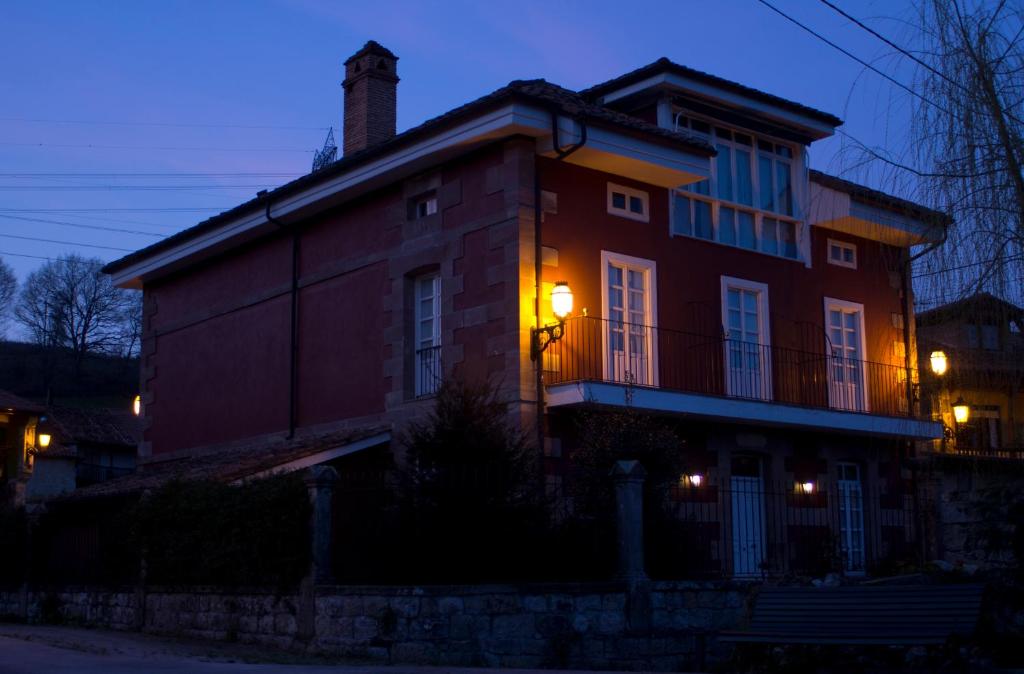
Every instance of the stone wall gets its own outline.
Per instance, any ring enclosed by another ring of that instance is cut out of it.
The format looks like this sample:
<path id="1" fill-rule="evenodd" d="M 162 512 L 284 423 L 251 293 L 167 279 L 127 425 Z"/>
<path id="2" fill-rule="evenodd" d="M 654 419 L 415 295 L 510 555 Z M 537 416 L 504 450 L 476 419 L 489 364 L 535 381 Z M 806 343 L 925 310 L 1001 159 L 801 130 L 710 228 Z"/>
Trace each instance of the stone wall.
<path id="1" fill-rule="evenodd" d="M 282 595 L 264 591 L 229 592 L 212 588 L 176 591 L 153 588 L 145 592 L 78 589 L 58 592 L 0 592 L 0 615 L 35 622 L 55 621 L 116 629 L 141 629 L 148 633 L 259 644 L 296 651 L 365 658 L 383 663 L 516 667 L 551 667 L 673 670 L 695 668 L 722 655 L 713 633 L 737 625 L 752 587 L 737 583 L 648 583 L 631 592 L 622 584 L 554 585 L 536 586 L 361 587 L 319 586 L 315 592 Z"/>

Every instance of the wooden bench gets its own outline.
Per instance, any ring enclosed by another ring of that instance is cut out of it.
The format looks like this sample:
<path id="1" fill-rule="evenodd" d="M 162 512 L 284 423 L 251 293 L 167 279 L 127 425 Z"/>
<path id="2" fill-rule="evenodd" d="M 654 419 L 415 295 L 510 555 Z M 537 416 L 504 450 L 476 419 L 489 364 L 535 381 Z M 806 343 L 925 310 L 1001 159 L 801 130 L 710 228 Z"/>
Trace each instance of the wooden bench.
<path id="1" fill-rule="evenodd" d="M 788 644 L 928 645 L 944 643 L 951 635 L 969 635 L 974 632 L 980 611 L 983 585 L 868 586 L 861 585 L 829 588 L 794 587 L 790 588 L 763 588 L 756 599 L 749 624 L 745 629 L 719 633 L 722 641 Z"/>

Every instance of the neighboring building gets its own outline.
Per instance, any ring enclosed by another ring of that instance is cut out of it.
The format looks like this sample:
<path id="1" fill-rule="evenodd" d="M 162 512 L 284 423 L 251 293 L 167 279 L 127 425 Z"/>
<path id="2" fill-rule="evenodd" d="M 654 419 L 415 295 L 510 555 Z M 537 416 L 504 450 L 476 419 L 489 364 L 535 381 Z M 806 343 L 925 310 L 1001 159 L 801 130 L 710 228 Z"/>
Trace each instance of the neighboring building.
<path id="1" fill-rule="evenodd" d="M 918 353 L 922 375 L 922 399 L 935 420 L 942 422 L 945 431 L 943 439 L 934 445 L 938 451 L 976 457 L 1024 459 L 1024 315 L 1023 309 L 987 293 L 979 293 L 956 302 L 937 307 L 919 314 Z M 942 375 L 934 374 L 929 357 L 938 351 L 945 356 L 946 370 Z M 961 401 L 968 418 L 957 421 L 953 407 Z"/>
<path id="2" fill-rule="evenodd" d="M 829 114 L 663 60 L 579 93 L 540 80 L 518 81 L 395 136 L 396 56 L 372 41 L 346 61 L 343 159 L 107 266 L 117 285 L 144 290 L 142 474 L 164 471 L 172 460 L 220 455 L 234 462 L 239 446 L 303 446 L 301 460 L 282 450 L 281 465 L 308 465 L 367 450 L 387 451 L 402 424 L 422 413 L 443 376 L 499 381 L 520 424 L 540 431 L 551 480 L 571 473 L 574 410 L 589 404 L 650 411 L 681 422 L 693 490 L 678 496 L 681 513 L 694 501 L 717 504 L 703 531 L 716 542 L 708 565 L 729 576 L 792 571 L 802 562 L 796 539 L 810 531 L 835 540 L 842 568 L 854 574 L 910 545 L 912 524 L 898 517 L 913 492 L 905 459 L 918 441 L 941 437 L 941 424 L 917 418 L 913 307 L 907 275 L 911 245 L 940 240 L 949 221 L 944 214 L 808 169 L 808 146 L 833 134 L 841 120 Z M 577 309 L 535 362 L 534 328 L 555 323 L 549 296 L 557 281 L 570 283 Z M 328 439 L 314 452 L 308 438 L 359 437 L 347 444 Z"/>
<path id="3" fill-rule="evenodd" d="M 0 390 L 0 503 L 11 502 L 18 503 L 23 499 L 25 486 L 33 467 L 35 450 L 37 446 L 37 428 L 40 416 L 44 411 L 44 407 L 15 395 L 7 391 Z"/>

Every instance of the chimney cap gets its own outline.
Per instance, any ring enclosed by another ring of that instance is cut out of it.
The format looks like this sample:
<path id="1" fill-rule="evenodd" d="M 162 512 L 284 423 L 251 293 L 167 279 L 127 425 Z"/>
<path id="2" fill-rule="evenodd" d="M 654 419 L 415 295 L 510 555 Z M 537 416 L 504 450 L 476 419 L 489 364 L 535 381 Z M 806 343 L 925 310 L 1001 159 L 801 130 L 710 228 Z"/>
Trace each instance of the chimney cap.
<path id="1" fill-rule="evenodd" d="M 361 49 L 347 59 L 344 63 L 346 66 L 351 62 L 365 55 L 370 54 L 386 57 L 397 61 L 398 57 L 394 55 L 391 51 L 384 47 L 374 40 L 368 40 Z"/>

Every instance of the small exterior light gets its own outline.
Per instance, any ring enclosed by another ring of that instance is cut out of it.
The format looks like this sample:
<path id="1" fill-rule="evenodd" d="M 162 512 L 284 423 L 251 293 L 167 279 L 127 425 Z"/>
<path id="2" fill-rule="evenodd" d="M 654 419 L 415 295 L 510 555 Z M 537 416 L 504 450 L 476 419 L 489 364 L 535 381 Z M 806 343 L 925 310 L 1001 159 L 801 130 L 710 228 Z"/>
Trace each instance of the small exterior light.
<path id="1" fill-rule="evenodd" d="M 816 486 L 813 481 L 805 481 L 797 484 L 797 492 L 804 494 L 813 494 L 815 490 Z"/>
<path id="2" fill-rule="evenodd" d="M 38 444 L 41 449 L 47 449 L 51 442 L 51 434 L 47 433 L 39 433 L 37 437 L 38 441 Z"/>
<path id="3" fill-rule="evenodd" d="M 555 285 L 551 293 L 551 299 L 554 316 L 560 321 L 564 321 L 572 312 L 573 306 L 573 294 L 567 282 L 563 281 L 559 281 Z"/>
<path id="4" fill-rule="evenodd" d="M 690 488 L 700 488 L 703 483 L 704 477 L 703 475 L 694 473 L 696 474 L 684 474 L 681 478 L 681 483 L 683 487 Z"/>
<path id="5" fill-rule="evenodd" d="M 564 336 L 566 318 L 571 314 L 573 306 L 573 297 L 571 289 L 566 281 L 560 281 L 555 283 L 551 293 L 552 311 L 559 322 L 532 329 L 531 359 L 537 360 L 550 344 L 559 340 Z"/>
<path id="6" fill-rule="evenodd" d="M 932 352 L 930 355 L 930 363 L 933 373 L 941 377 L 948 369 L 948 358 L 944 351 L 938 350 Z"/>
<path id="7" fill-rule="evenodd" d="M 970 413 L 970 409 L 968 405 L 961 395 L 953 404 L 953 411 L 955 420 L 959 424 L 965 424 L 969 419 Z"/>
<path id="8" fill-rule="evenodd" d="M 140 416 L 141 412 L 142 405 L 141 396 L 137 395 L 133 398 L 132 409 L 134 416 Z"/>

